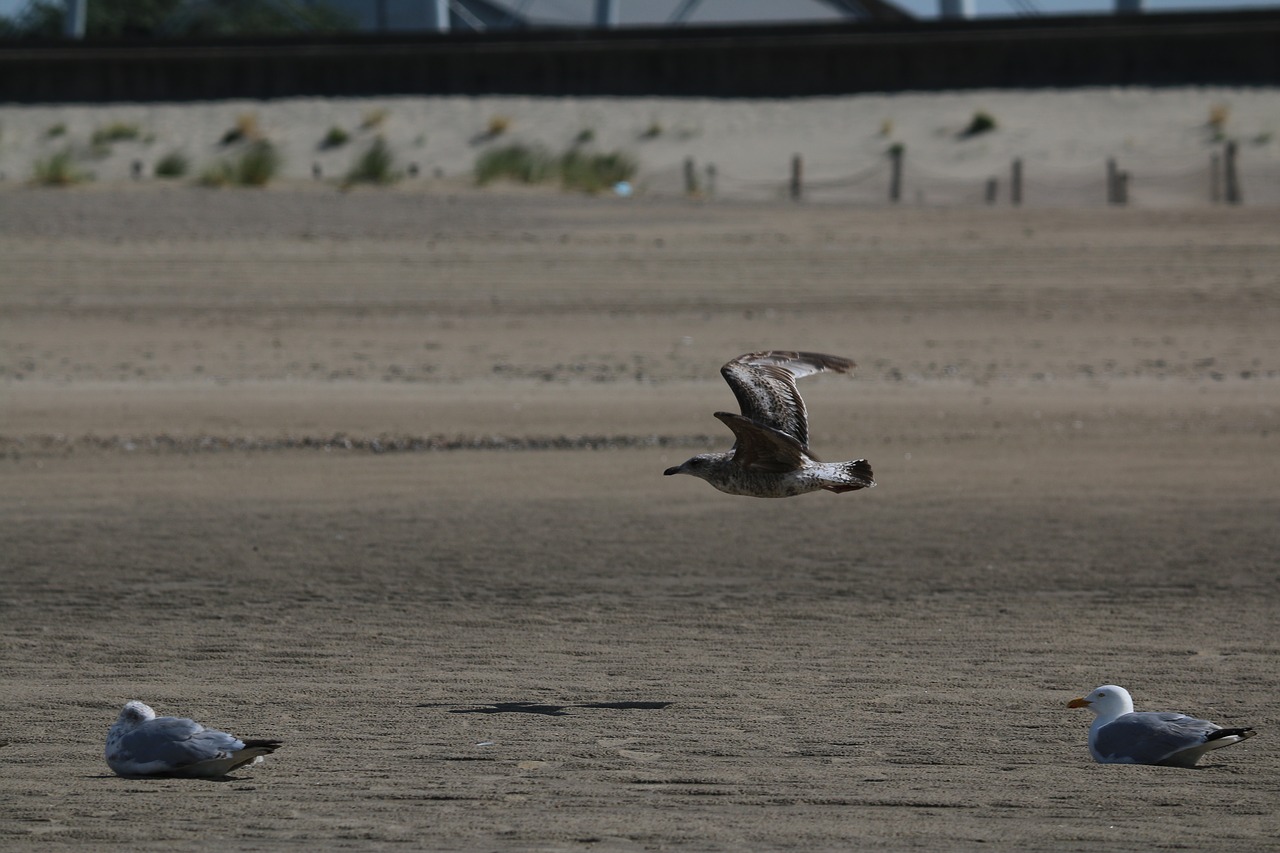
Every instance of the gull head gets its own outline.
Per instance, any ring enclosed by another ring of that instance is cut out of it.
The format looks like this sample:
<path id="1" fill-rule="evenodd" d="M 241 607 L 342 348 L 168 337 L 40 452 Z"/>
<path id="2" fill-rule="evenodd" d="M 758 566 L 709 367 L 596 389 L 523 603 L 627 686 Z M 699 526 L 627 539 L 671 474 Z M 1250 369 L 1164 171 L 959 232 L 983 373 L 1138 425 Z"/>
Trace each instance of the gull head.
<path id="1" fill-rule="evenodd" d="M 714 454 L 699 454 L 689 459 L 680 465 L 667 468 L 663 475 L 688 474 L 705 479 L 709 477 L 719 456 Z"/>
<path id="2" fill-rule="evenodd" d="M 1085 696 L 1071 700 L 1067 706 L 1071 708 L 1087 708 L 1095 713 L 1101 719 L 1110 720 L 1133 711 L 1133 703 L 1129 692 L 1125 689 L 1116 685 L 1103 685 L 1096 688 Z"/>
<path id="3" fill-rule="evenodd" d="M 155 711 L 143 702 L 137 700 L 133 700 L 126 703 L 113 727 L 125 730 L 131 730 L 156 717 Z"/>

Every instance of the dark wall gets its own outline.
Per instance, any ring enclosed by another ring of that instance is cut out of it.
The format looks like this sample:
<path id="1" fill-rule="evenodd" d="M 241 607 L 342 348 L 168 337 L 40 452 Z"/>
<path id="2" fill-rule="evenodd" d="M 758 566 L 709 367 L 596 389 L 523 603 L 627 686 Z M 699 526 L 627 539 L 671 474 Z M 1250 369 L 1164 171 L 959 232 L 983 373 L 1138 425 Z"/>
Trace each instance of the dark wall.
<path id="1" fill-rule="evenodd" d="M 0 102 L 170 101 L 301 96 L 444 95 L 627 95 L 779 97 L 882 91 L 1118 85 L 1280 85 L 1280 10 L 1221 14 L 1031 19 L 873 26 L 663 29 L 603 31 L 542 31 L 488 35 L 346 37 L 342 39 L 115 43 L 0 43 Z"/>

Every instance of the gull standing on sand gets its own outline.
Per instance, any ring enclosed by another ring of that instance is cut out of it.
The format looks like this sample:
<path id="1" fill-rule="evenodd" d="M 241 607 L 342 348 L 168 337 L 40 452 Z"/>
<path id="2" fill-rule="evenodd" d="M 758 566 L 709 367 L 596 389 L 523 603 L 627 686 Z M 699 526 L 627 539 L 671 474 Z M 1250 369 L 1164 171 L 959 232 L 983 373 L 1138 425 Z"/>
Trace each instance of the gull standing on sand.
<path id="1" fill-rule="evenodd" d="M 870 465 L 865 459 L 830 463 L 820 462 L 808 449 L 807 410 L 795 384 L 799 378 L 827 371 L 844 373 L 856 366 L 852 360 L 816 353 L 792 351 L 765 351 L 741 355 L 724 365 L 720 371 L 740 404 L 741 415 L 718 411 L 713 415 L 732 430 L 737 441 L 729 452 L 700 454 L 664 471 L 664 475 L 687 474 L 702 478 L 719 490 L 730 494 L 769 498 L 789 497 L 823 489 L 838 493 L 876 486 Z"/>
<path id="2" fill-rule="evenodd" d="M 135 699 L 127 703 L 108 733 L 105 752 L 106 761 L 114 772 L 121 776 L 169 776 L 219 778 L 244 765 L 258 763 L 282 744 L 277 740 L 242 740 L 224 732 L 207 729 L 190 719 L 170 717 L 157 717 L 154 709 Z"/>
<path id="3" fill-rule="evenodd" d="M 1242 741 L 1257 734 L 1251 727 L 1225 728 L 1210 722 L 1178 713 L 1158 712 L 1135 712 L 1131 696 L 1124 688 L 1114 685 L 1104 685 L 1094 689 L 1089 695 L 1071 700 L 1067 707 L 1076 708 L 1087 707 L 1097 715 L 1091 727 L 1088 740 L 1090 751 L 1098 763 L 1143 764 L 1185 767 L 1193 767 L 1204 753 Z"/>

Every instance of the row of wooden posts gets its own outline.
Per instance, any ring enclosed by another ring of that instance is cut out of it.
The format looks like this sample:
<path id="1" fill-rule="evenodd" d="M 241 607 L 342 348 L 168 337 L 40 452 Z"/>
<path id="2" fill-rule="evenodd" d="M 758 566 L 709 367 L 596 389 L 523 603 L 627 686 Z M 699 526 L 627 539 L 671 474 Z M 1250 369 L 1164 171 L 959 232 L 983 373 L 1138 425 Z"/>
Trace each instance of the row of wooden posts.
<path id="1" fill-rule="evenodd" d="M 1235 142 L 1227 142 L 1221 154 L 1213 152 L 1210 162 L 1210 202 L 1215 204 L 1241 205 L 1242 197 L 1237 167 L 1237 146 Z M 1106 164 L 1106 203 L 1119 207 L 1129 203 L 1129 172 L 1119 168 L 1115 159 L 1110 157 Z M 685 189 L 688 195 L 713 195 L 715 190 L 716 170 L 714 165 L 706 166 L 706 185 L 700 185 L 694 159 L 688 157 L 684 164 Z M 890 173 L 888 200 L 892 203 L 900 203 L 902 196 L 902 180 L 905 149 L 899 145 L 889 149 Z M 1023 199 L 1023 163 L 1021 158 L 1015 158 L 1011 163 L 1009 181 L 1009 200 L 1012 206 L 1021 206 Z M 804 198 L 803 161 L 800 154 L 792 157 L 789 195 L 792 200 L 799 201 Z M 992 177 L 986 180 L 984 191 L 984 202 L 989 205 L 997 204 L 999 192 L 999 178 Z"/>

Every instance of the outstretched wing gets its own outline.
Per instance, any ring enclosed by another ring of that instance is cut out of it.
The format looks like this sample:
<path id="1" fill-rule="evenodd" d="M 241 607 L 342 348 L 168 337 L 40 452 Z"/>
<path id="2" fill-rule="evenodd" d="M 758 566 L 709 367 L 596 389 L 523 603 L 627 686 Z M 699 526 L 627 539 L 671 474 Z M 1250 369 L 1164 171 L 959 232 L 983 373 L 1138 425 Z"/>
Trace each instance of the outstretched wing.
<path id="1" fill-rule="evenodd" d="M 1177 713 L 1159 712 L 1137 712 L 1123 715 L 1098 730 L 1095 746 L 1099 755 L 1142 764 L 1155 764 L 1183 750 L 1203 745 L 1210 734 L 1220 728 L 1214 723 Z"/>
<path id="2" fill-rule="evenodd" d="M 733 450 L 733 462 L 746 469 L 774 473 L 786 473 L 802 467 L 807 450 L 790 434 L 757 423 L 740 415 L 724 412 L 718 412 L 713 415 L 727 425 L 734 433 L 736 440 Z"/>
<path id="3" fill-rule="evenodd" d="M 763 351 L 739 356 L 723 366 L 720 371 L 734 393 L 745 418 L 794 437 L 802 447 L 808 448 L 807 410 L 795 384 L 797 379 L 827 371 L 844 373 L 856 366 L 852 360 L 818 353 L 791 351 Z"/>

